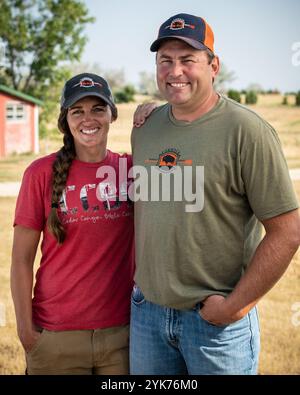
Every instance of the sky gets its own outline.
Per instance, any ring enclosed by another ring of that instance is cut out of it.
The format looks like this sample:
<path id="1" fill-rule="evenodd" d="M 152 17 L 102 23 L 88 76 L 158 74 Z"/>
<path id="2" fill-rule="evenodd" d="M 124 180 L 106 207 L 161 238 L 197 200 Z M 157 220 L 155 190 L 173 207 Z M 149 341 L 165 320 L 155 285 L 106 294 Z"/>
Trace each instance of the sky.
<path id="1" fill-rule="evenodd" d="M 300 0 L 213 0 L 209 1 L 189 0 L 84 0 L 90 14 L 96 18 L 95 22 L 87 26 L 84 32 L 89 39 L 82 56 L 81 62 L 91 65 L 97 63 L 102 70 L 113 69 L 123 69 L 128 83 L 137 84 L 139 80 L 139 72 L 144 71 L 155 73 L 155 54 L 149 51 L 150 44 L 156 39 L 159 27 L 165 20 L 174 15 L 182 12 L 202 16 L 211 26 L 215 36 L 215 52 L 230 71 L 234 71 L 236 79 L 226 87 L 237 89 L 245 89 L 252 83 L 261 85 L 263 89 L 278 89 L 282 92 L 296 91 L 300 90 Z"/>

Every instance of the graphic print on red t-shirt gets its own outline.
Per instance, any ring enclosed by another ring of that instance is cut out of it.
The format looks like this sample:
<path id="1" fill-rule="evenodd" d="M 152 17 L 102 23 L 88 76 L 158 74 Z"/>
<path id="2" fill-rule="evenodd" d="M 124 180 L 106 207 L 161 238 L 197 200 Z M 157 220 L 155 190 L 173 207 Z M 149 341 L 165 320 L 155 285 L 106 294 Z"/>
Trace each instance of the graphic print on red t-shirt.
<path id="1" fill-rule="evenodd" d="M 126 198 L 129 179 L 119 180 L 119 161 L 123 160 L 129 170 L 131 166 L 131 156 L 121 155 L 109 151 L 106 157 L 101 163 L 88 163 L 74 160 L 70 168 L 66 187 L 61 199 L 58 212 L 67 233 L 66 239 L 62 246 L 58 245 L 53 235 L 48 232 L 45 221 L 50 212 L 52 168 L 52 164 L 55 159 L 55 154 L 35 161 L 25 172 L 17 204 L 14 224 L 29 227 L 43 232 L 43 240 L 41 245 L 42 255 L 41 263 L 36 275 L 33 303 L 33 318 L 36 324 L 50 330 L 93 329 L 121 325 L 129 322 L 129 306 L 134 266 L 133 235 L 133 206 L 131 201 Z M 116 179 L 113 183 L 107 176 L 97 177 L 105 166 L 115 169 Z"/>

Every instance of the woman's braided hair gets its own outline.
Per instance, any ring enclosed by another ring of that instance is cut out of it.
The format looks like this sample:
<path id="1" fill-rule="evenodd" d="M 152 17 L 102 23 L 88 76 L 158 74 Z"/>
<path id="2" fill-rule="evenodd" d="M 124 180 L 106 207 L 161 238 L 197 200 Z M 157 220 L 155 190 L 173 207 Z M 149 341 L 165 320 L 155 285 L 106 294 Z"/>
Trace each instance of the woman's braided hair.
<path id="1" fill-rule="evenodd" d="M 65 188 L 71 164 L 76 155 L 74 141 L 67 122 L 67 116 L 68 110 L 63 108 L 62 107 L 58 120 L 58 128 L 64 134 L 63 141 L 64 145 L 57 153 L 56 158 L 52 166 L 53 171 L 52 186 L 51 209 L 47 222 L 48 229 L 54 236 L 60 245 L 64 242 L 66 235 L 65 229 L 58 215 L 57 209 L 58 209 L 63 192 Z"/>

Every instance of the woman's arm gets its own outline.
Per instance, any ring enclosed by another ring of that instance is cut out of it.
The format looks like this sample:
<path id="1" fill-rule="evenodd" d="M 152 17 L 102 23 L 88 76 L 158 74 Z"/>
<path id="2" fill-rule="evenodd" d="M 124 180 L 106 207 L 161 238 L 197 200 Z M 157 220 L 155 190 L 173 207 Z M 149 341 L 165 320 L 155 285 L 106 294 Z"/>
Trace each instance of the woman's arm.
<path id="1" fill-rule="evenodd" d="M 133 126 L 136 127 L 140 127 L 144 124 L 146 120 L 153 111 L 154 109 L 158 107 L 158 104 L 155 102 L 148 102 L 150 103 L 145 103 L 137 106 L 133 118 Z"/>
<path id="2" fill-rule="evenodd" d="M 33 278 L 33 267 L 41 232 L 32 229 L 17 225 L 14 229 L 14 236 L 12 254 L 11 277 L 11 289 L 15 310 L 18 334 L 21 342 L 24 348 L 27 353 L 32 348 L 39 336 L 39 332 L 37 332 L 32 321 L 32 300 Z"/>

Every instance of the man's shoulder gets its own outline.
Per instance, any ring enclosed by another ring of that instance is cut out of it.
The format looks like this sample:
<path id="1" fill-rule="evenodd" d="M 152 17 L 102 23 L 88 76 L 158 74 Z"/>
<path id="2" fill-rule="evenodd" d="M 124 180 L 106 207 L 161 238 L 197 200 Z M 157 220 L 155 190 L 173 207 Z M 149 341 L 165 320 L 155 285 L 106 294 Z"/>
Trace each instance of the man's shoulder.
<path id="1" fill-rule="evenodd" d="M 246 106 L 231 99 L 226 96 L 223 95 L 221 96 L 225 104 L 224 108 L 225 108 L 226 112 L 230 112 L 231 114 L 232 115 L 236 117 L 240 117 L 241 119 L 257 121 L 264 121 L 264 120 L 261 116 L 251 109 Z"/>
<path id="2" fill-rule="evenodd" d="M 154 120 L 156 118 L 158 118 L 163 117 L 167 115 L 169 111 L 169 104 L 167 103 L 165 103 L 158 106 L 158 107 L 153 110 L 149 117 L 149 119 Z"/>
<path id="3" fill-rule="evenodd" d="M 131 137 L 132 141 L 132 145 L 135 140 L 136 135 L 137 136 L 141 136 L 145 137 L 147 134 L 151 132 L 159 126 L 157 125 L 161 126 L 163 122 L 164 122 L 169 119 L 168 117 L 169 109 L 169 105 L 170 104 L 166 103 L 161 105 L 154 109 L 146 120 L 144 124 L 138 128 L 137 127 L 133 127 Z"/>
<path id="4" fill-rule="evenodd" d="M 245 117 L 256 118 L 261 118 L 256 112 L 252 110 L 248 107 L 236 101 L 231 99 L 225 95 L 221 95 L 223 101 L 224 100 L 227 112 L 229 110 L 234 113 Z"/>
<path id="5" fill-rule="evenodd" d="M 252 130 L 264 129 L 269 132 L 275 132 L 274 128 L 261 116 L 253 110 L 244 105 L 237 102 L 227 97 L 222 95 L 222 99 L 224 103 L 223 109 L 223 113 L 232 125 L 236 124 L 240 125 L 244 128 Z"/>

